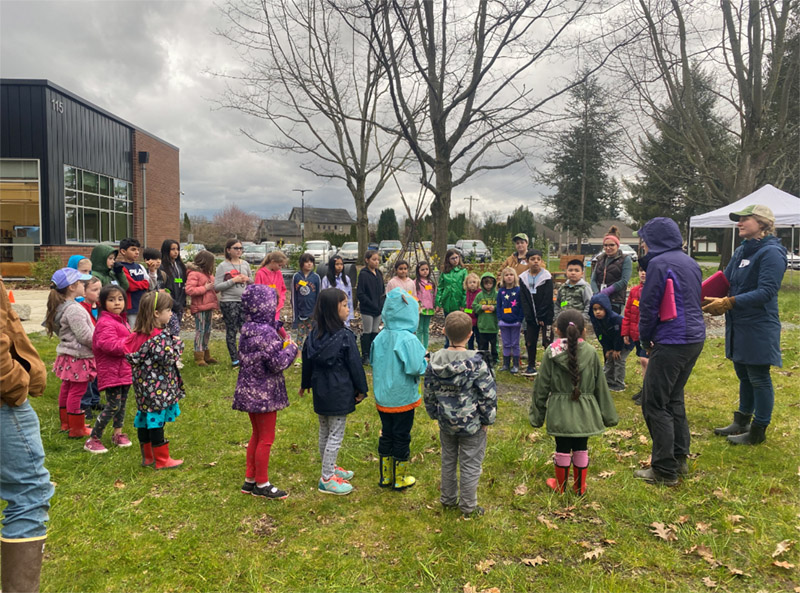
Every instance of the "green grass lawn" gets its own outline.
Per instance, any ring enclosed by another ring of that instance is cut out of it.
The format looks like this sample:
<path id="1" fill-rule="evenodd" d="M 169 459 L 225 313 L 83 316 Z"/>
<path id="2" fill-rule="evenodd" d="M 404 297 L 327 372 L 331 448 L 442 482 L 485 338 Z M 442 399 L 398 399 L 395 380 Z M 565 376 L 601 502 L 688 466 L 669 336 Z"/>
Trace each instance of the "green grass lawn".
<path id="1" fill-rule="evenodd" d="M 691 473 L 678 488 L 654 487 L 633 479 L 632 472 L 647 461 L 650 449 L 647 428 L 629 397 L 642 385 L 636 357 L 629 357 L 629 391 L 615 396 L 621 420 L 618 427 L 590 440 L 590 475 L 586 497 L 553 495 L 543 482 L 552 474 L 553 439 L 529 426 L 527 416 L 532 380 L 500 374 L 497 424 L 491 428 L 478 501 L 488 512 L 481 518 L 466 520 L 438 505 L 440 459 L 437 427 L 418 409 L 411 447 L 417 486 L 401 493 L 378 488 L 377 441 L 380 422 L 371 397 L 350 416 L 339 464 L 355 472 L 353 495 L 345 497 L 324 496 L 316 491 L 320 462 L 317 447 L 317 425 L 310 396 L 298 399 L 299 366 L 286 372 L 291 406 L 278 414 L 278 430 L 270 467 L 271 480 L 291 493 L 286 501 L 270 501 L 240 494 L 250 425 L 246 415 L 230 409 L 237 373 L 224 364 L 200 370 L 185 356 L 187 393 L 181 417 L 166 430 L 173 456 L 186 460 L 180 469 L 157 472 L 141 466 L 132 423 L 135 403 L 129 402 L 126 427 L 135 447 L 92 456 L 59 431 L 57 403 L 58 380 L 51 377 L 45 396 L 32 402 L 40 416 L 48 468 L 56 485 L 42 583 L 42 591 L 485 591 L 797 591 L 800 538 L 798 465 L 800 329 L 783 334 L 784 368 L 773 370 L 777 403 L 765 445 L 735 448 L 713 434 L 712 427 L 727 425 L 736 406 L 738 385 L 722 339 L 709 339 L 687 387 L 686 401 L 692 433 Z M 797 323 L 800 290 L 781 291 L 782 314 Z M 34 343 L 49 364 L 54 358 L 55 341 L 35 336 Z M 212 351 L 223 360 L 224 344 L 215 342 Z M 654 523 L 664 524 L 663 539 L 654 534 Z M 776 556 L 776 548 L 788 541 L 795 545 Z"/>

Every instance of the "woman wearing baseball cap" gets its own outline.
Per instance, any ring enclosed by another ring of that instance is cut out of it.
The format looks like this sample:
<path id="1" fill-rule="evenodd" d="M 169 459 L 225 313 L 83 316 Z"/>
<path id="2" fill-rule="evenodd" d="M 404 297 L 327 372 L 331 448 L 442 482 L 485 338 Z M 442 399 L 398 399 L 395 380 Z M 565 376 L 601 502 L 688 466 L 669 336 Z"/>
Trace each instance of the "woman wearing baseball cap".
<path id="1" fill-rule="evenodd" d="M 734 412 L 733 422 L 727 427 L 714 429 L 715 434 L 726 437 L 730 443 L 752 445 L 764 442 L 766 428 L 770 423 L 774 400 L 774 391 L 770 373 L 770 365 L 781 366 L 780 334 L 781 330 L 777 296 L 787 265 L 786 250 L 773 233 L 775 218 L 771 209 L 763 205 L 751 205 L 741 211 L 730 213 L 730 218 L 736 222 L 742 243 L 735 251 L 724 273 L 730 285 L 728 296 L 704 300 L 703 311 L 712 315 L 726 314 L 726 357 L 733 361 L 734 369 L 740 382 L 738 411 Z"/>

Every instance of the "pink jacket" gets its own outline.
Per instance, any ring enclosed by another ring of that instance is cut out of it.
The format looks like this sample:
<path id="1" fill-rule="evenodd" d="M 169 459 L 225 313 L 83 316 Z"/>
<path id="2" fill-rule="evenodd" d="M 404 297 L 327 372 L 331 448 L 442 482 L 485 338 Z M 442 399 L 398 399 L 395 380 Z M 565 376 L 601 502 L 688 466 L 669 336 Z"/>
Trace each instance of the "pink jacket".
<path id="1" fill-rule="evenodd" d="M 126 350 L 125 345 L 131 333 L 125 314 L 119 315 L 112 314 L 107 311 L 101 311 L 93 336 L 93 348 L 96 364 L 98 389 L 102 390 L 116 386 L 132 384 L 131 368 L 125 357 Z"/>
<path id="2" fill-rule="evenodd" d="M 202 311 L 218 309 L 218 301 L 216 293 L 213 286 L 214 283 L 214 275 L 208 275 L 197 269 L 189 268 L 185 291 L 191 298 L 190 310 L 192 314 Z M 213 287 L 207 290 L 205 285 L 210 281 Z"/>
<path id="3" fill-rule="evenodd" d="M 269 286 L 275 289 L 278 295 L 278 301 L 276 315 L 276 319 L 280 319 L 280 313 L 284 306 L 287 289 L 284 280 L 282 270 L 272 271 L 265 266 L 258 270 L 255 276 L 255 283 Z"/>

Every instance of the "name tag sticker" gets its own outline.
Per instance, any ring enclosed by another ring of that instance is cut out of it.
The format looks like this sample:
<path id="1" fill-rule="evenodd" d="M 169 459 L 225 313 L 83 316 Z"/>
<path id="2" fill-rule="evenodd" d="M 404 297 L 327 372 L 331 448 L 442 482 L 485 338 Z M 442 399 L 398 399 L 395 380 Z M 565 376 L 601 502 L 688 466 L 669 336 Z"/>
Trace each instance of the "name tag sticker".
<path id="1" fill-rule="evenodd" d="M 560 305 L 563 309 L 563 307 L 567 307 L 569 303 L 565 300 L 560 303 Z"/>
<path id="2" fill-rule="evenodd" d="M 274 284 L 269 284 L 271 285 L 267 285 L 271 288 L 275 289 L 276 287 L 276 285 Z"/>
<path id="3" fill-rule="evenodd" d="M 633 301 L 633 305 L 637 307 L 639 306 L 639 300 L 635 299 Z"/>
<path id="4" fill-rule="evenodd" d="M 306 286 L 307 284 L 307 282 L 303 280 L 302 280 L 297 283 L 301 286 Z"/>
<path id="5" fill-rule="evenodd" d="M 743 259 L 740 263 L 739 268 L 743 268 L 748 266 L 750 264 L 750 260 L 746 259 Z"/>
<path id="6" fill-rule="evenodd" d="M 464 312 L 468 314 L 472 314 L 473 312 L 473 310 L 471 309 L 464 309 Z"/>
<path id="7" fill-rule="evenodd" d="M 179 278 L 174 279 L 174 282 L 179 284 L 182 283 L 183 283 L 183 279 Z"/>
<path id="8" fill-rule="evenodd" d="M 429 291 L 433 289 L 433 286 L 431 285 L 426 285 L 425 288 L 425 290 L 429 290 Z"/>
<path id="9" fill-rule="evenodd" d="M 512 309 L 510 308 L 504 308 L 503 310 L 504 314 L 510 314 L 512 313 Z"/>

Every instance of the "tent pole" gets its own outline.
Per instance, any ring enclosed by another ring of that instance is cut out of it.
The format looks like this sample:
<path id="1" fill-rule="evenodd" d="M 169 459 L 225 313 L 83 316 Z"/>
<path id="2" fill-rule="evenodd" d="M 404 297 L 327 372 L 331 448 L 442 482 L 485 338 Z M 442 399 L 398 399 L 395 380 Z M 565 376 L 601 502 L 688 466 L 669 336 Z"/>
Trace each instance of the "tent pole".
<path id="1" fill-rule="evenodd" d="M 794 286 L 794 276 L 795 278 L 794 269 L 794 241 L 795 227 L 796 226 L 792 225 L 791 230 L 790 261 L 792 262 L 790 266 L 791 274 L 791 285 Z"/>
<path id="2" fill-rule="evenodd" d="M 688 235 L 688 256 L 692 258 L 692 228 L 693 227 L 689 226 Z"/>

